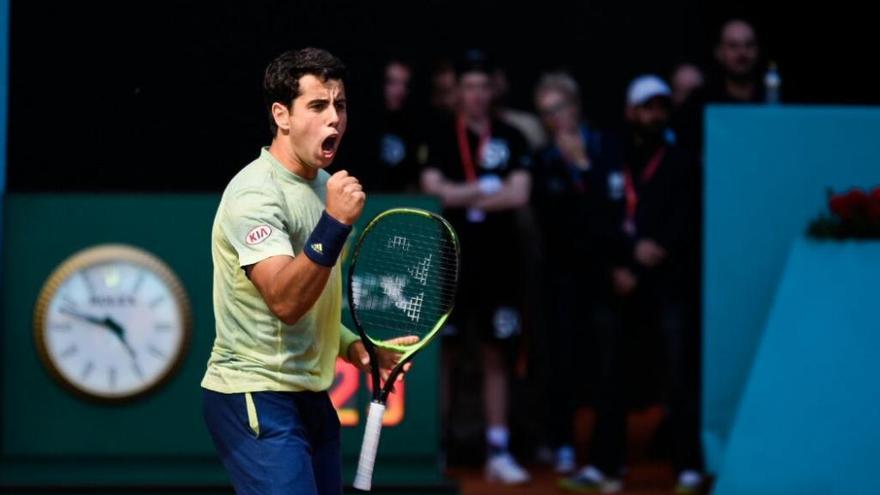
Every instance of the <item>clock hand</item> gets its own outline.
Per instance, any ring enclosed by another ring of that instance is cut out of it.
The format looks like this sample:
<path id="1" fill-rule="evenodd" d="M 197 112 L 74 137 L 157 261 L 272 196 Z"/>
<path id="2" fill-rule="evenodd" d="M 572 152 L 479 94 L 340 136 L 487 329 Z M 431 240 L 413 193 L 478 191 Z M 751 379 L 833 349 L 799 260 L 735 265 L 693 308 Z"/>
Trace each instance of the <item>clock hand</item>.
<path id="1" fill-rule="evenodd" d="M 109 329 L 118 337 L 121 342 L 129 352 L 133 359 L 136 357 L 134 351 L 129 344 L 125 336 L 125 329 L 109 316 L 107 316 L 102 320 L 103 325 Z"/>
<path id="2" fill-rule="evenodd" d="M 102 319 L 92 316 L 81 313 L 71 309 L 63 307 L 59 309 L 59 313 L 60 312 L 81 320 L 100 326 L 106 326 L 105 321 Z"/>
<path id="3" fill-rule="evenodd" d="M 108 329 L 117 336 L 126 349 L 133 358 L 135 358 L 135 353 L 127 341 L 124 336 L 125 330 L 109 316 L 102 319 L 92 316 L 77 312 L 77 311 L 62 307 L 58 311 L 73 317 Z"/>

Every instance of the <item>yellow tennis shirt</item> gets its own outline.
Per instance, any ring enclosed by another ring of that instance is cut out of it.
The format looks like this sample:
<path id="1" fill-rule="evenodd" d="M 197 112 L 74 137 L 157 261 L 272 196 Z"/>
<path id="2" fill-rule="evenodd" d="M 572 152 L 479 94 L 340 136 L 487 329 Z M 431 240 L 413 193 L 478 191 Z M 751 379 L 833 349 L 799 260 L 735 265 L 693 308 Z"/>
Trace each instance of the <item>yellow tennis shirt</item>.
<path id="1" fill-rule="evenodd" d="M 358 337 L 341 323 L 342 285 L 339 263 L 333 268 L 323 292 L 308 312 L 295 324 L 287 325 L 272 313 L 256 288 L 246 275 L 243 267 L 277 255 L 298 256 L 324 210 L 328 173 L 321 169 L 314 180 L 305 180 L 287 169 L 264 148 L 259 157 L 244 168 L 231 180 L 224 192 L 214 220 L 212 232 L 213 296 L 216 336 L 202 387 L 221 393 L 235 393 L 265 391 L 323 391 L 330 387 L 334 378 L 336 357 L 343 356 Z"/>

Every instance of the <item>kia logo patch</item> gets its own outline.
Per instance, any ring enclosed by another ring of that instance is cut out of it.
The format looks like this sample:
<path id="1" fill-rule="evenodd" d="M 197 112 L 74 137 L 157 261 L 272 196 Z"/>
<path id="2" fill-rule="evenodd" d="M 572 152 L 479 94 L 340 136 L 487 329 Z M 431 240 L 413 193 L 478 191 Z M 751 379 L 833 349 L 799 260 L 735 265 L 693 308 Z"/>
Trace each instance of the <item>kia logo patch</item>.
<path id="1" fill-rule="evenodd" d="M 246 236 L 246 243 L 249 245 L 254 245 L 259 243 L 263 241 L 268 238 L 272 231 L 271 227 L 267 225 L 261 225 L 250 230 Z"/>

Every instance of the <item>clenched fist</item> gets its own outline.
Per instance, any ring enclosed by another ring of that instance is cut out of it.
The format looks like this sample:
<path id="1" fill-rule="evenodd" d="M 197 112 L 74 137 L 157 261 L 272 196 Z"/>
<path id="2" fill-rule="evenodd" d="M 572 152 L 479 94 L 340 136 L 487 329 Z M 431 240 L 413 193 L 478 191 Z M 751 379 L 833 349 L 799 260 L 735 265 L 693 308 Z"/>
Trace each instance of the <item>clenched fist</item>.
<path id="1" fill-rule="evenodd" d="M 362 212 L 366 197 L 362 186 L 356 178 L 348 174 L 344 169 L 332 175 L 327 182 L 326 209 L 328 214 L 341 223 L 351 225 L 356 222 Z"/>

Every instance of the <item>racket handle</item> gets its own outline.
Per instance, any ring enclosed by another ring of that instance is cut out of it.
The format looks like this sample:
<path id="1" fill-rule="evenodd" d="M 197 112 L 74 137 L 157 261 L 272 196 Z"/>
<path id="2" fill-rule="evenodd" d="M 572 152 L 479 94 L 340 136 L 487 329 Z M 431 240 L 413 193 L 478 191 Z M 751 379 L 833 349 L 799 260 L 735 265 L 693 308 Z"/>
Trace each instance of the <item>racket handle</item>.
<path id="1" fill-rule="evenodd" d="M 369 491 L 371 487 L 373 471 L 382 425 L 382 420 L 386 406 L 378 402 L 372 401 L 369 406 L 367 419 L 359 461 L 355 479 L 353 484 L 354 488 L 365 491 Z"/>

